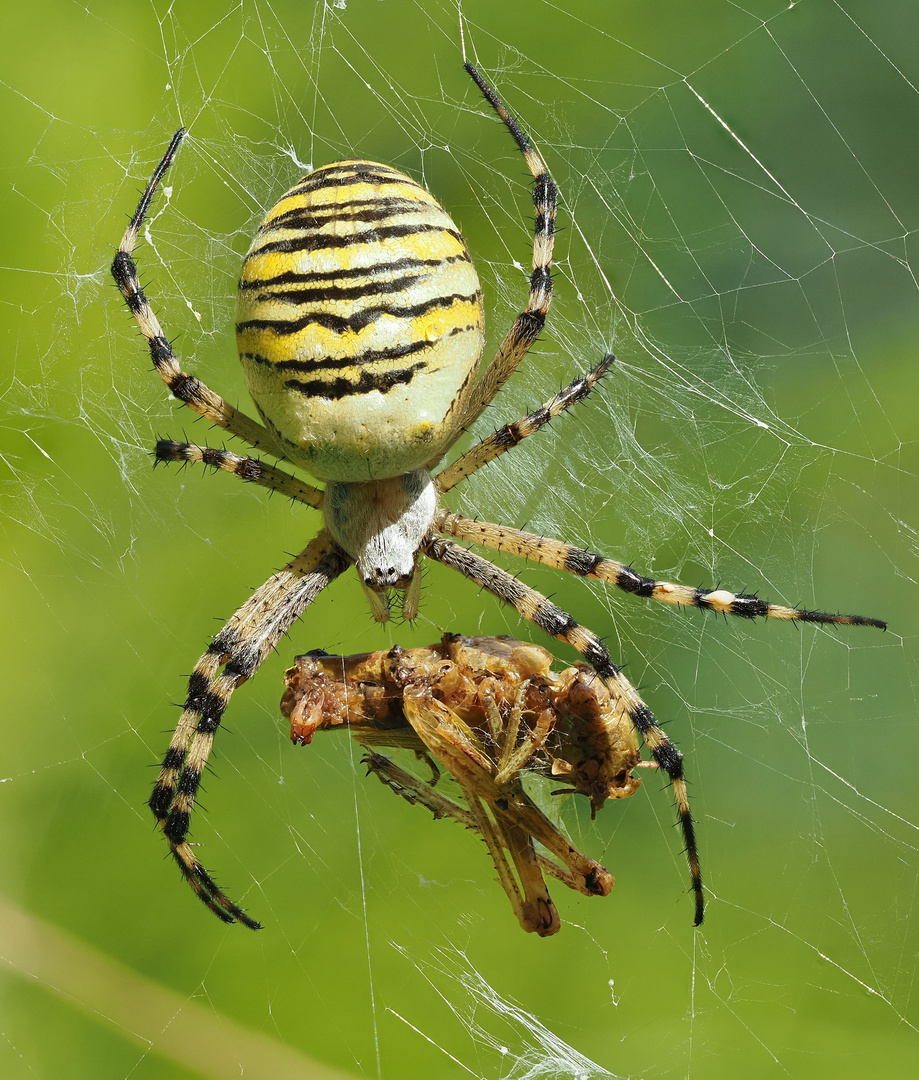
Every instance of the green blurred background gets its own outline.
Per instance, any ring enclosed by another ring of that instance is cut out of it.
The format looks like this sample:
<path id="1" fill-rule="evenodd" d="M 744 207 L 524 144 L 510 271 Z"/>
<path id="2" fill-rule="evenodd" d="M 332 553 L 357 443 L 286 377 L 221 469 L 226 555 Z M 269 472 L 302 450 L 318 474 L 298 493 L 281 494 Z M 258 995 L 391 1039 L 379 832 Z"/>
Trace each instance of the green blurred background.
<path id="1" fill-rule="evenodd" d="M 277 708 L 283 668 L 309 647 L 348 652 L 436 640 L 442 630 L 540 636 L 446 570 L 428 571 L 422 617 L 414 627 L 375 627 L 352 575 L 329 590 L 231 707 L 194 831 L 206 865 L 266 928 L 259 934 L 217 923 L 180 882 L 143 806 L 190 668 L 221 620 L 316 530 L 315 516 L 222 476 L 149 468 L 156 436 L 221 440 L 170 402 L 108 277 L 108 264 L 139 190 L 179 122 L 191 131 L 138 252 L 142 276 L 187 368 L 248 409 L 231 331 L 238 264 L 261 213 L 308 167 L 353 154 L 395 163 L 423 179 L 457 219 L 481 268 L 493 346 L 524 298 L 531 210 L 523 165 L 464 74 L 457 4 L 392 0 L 45 3 L 5 7 L 2 94 L 3 554 L 2 954 L 0 1071 L 4 1077 L 322 1076 L 319 1063 L 344 1075 L 401 1079 L 615 1075 L 622 1077 L 912 1077 L 917 1061 L 916 803 L 917 291 L 919 11 L 913 2 L 571 3 L 465 1 L 465 46 L 538 142 L 562 189 L 556 304 L 544 342 L 480 426 L 483 432 L 530 409 L 613 347 L 621 362 L 594 399 L 459 491 L 453 507 L 575 539 L 661 577 L 758 591 L 774 600 L 888 618 L 890 632 L 737 623 L 648 605 L 533 567 L 523 576 L 601 634 L 686 755 L 710 905 L 697 933 L 669 793 L 654 777 L 628 802 L 609 805 L 594 822 L 569 800 L 562 817 L 580 847 L 612 868 L 618 885 L 606 901 L 553 892 L 564 926 L 551 941 L 520 932 L 480 843 L 365 781 L 357 750 L 342 736 L 293 750 Z"/>

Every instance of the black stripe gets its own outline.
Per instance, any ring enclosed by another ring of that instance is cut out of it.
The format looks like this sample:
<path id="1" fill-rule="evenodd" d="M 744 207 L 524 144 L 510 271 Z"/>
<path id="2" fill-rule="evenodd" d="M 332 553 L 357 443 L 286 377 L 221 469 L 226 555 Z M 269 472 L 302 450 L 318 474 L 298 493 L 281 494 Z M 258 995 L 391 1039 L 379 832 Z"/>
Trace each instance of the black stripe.
<path id="1" fill-rule="evenodd" d="M 643 739 L 657 726 L 654 717 L 647 705 L 642 704 L 628 710 L 629 717 Z M 658 755 L 661 750 L 651 750 L 657 760 L 661 761 Z M 676 749 L 667 741 L 663 746 L 669 747 L 672 751 Z"/>
<path id="2" fill-rule="evenodd" d="M 259 665 L 257 658 L 251 651 L 242 651 L 227 662 L 222 673 L 224 677 L 229 677 L 243 682 L 251 678 L 255 673 Z"/>
<path id="3" fill-rule="evenodd" d="M 212 733 L 219 726 L 220 720 L 228 705 L 227 699 L 214 692 L 207 692 L 201 695 L 189 696 L 183 708 L 199 713 L 199 720 L 196 730 L 202 733 Z"/>
<path id="4" fill-rule="evenodd" d="M 336 236 L 322 234 L 310 236 L 298 235 L 275 241 L 253 248 L 248 257 L 275 252 L 313 251 L 343 248 L 382 241 L 427 232 L 440 232 L 453 237 L 460 243 L 464 243 L 461 236 L 457 231 L 438 225 L 423 223 L 391 226 L 367 230 L 350 235 Z"/>
<path id="5" fill-rule="evenodd" d="M 281 361 L 274 361 L 258 353 L 252 352 L 240 353 L 241 358 L 279 371 L 306 374 L 321 370 L 333 370 L 370 364 L 395 359 L 434 347 L 438 342 L 423 339 L 418 339 L 409 343 L 386 349 L 367 350 L 354 357 L 324 357 L 311 360 L 292 359 Z M 461 327 L 455 327 L 445 336 L 449 337 L 481 328 L 476 324 L 468 324 Z"/>
<path id="6" fill-rule="evenodd" d="M 381 171 L 381 175 L 400 174 L 400 170 L 386 164 L 362 159 L 352 159 L 332 162 L 318 167 L 305 177 L 303 179 L 338 173 L 347 174 Z"/>
<path id="7" fill-rule="evenodd" d="M 154 788 L 149 800 L 148 805 L 157 819 L 161 821 L 166 820 L 172 802 L 173 794 L 173 789 L 170 787 L 162 787 L 158 784 Z"/>
<path id="8" fill-rule="evenodd" d="M 578 623 L 568 614 L 553 604 L 547 603 L 537 609 L 531 618 L 533 622 L 551 636 L 558 638 L 565 638 L 578 627 Z"/>
<path id="9" fill-rule="evenodd" d="M 204 672 L 193 671 L 189 677 L 188 684 L 187 699 L 193 701 L 198 699 L 207 692 L 211 684 L 211 679 Z M 216 655 L 223 655 L 220 652 Z M 211 649 L 207 650 L 210 654 Z"/>
<path id="10" fill-rule="evenodd" d="M 171 810 L 168 815 L 163 830 L 167 838 L 176 845 L 184 842 L 189 830 L 190 816 L 188 811 Z M 178 862 L 179 857 L 173 852 Z"/>
<path id="11" fill-rule="evenodd" d="M 558 188 L 549 173 L 544 171 L 536 179 L 533 194 L 533 200 L 536 207 L 545 206 L 554 212 L 558 196 Z"/>
<path id="12" fill-rule="evenodd" d="M 652 754 L 659 764 L 668 774 L 671 780 L 683 779 L 682 755 L 669 741 L 652 750 Z M 688 839 L 691 838 L 691 831 L 688 827 L 691 822 L 691 816 L 680 814 L 684 821 L 684 829 L 687 829 Z"/>
<path id="13" fill-rule="evenodd" d="M 187 751 L 181 749 L 177 747 L 170 747 L 165 756 L 163 763 L 162 768 L 171 770 L 180 769 L 185 759 Z"/>
<path id="14" fill-rule="evenodd" d="M 522 426 L 520 422 L 509 424 L 502 428 L 495 431 L 493 435 L 488 439 L 491 445 L 504 449 L 509 449 L 515 446 L 526 437 L 528 433 L 522 430 Z"/>
<path id="15" fill-rule="evenodd" d="M 389 349 L 369 350 L 353 357 L 325 357 L 314 360 L 302 360 L 296 359 L 281 361 L 273 361 L 257 353 L 248 352 L 239 354 L 242 358 L 279 371 L 307 374 L 320 370 L 332 370 L 349 367 L 362 366 L 369 363 L 396 359 L 433 347 L 434 343 L 426 340 L 416 340 L 409 344 L 396 346 Z"/>
<path id="16" fill-rule="evenodd" d="M 765 618 L 768 614 L 769 604 L 752 594 L 736 594 L 730 608 L 730 613 L 739 617 L 753 619 L 759 616 Z"/>
<path id="17" fill-rule="evenodd" d="M 413 257 L 407 257 L 385 262 L 377 262 L 365 267 L 354 267 L 346 269 L 302 273 L 294 271 L 288 271 L 270 278 L 258 278 L 248 281 L 243 279 L 239 283 L 239 290 L 244 291 L 273 285 L 294 284 L 306 284 L 325 281 L 334 282 L 340 279 L 349 279 L 363 277 L 371 278 L 402 270 L 453 263 L 460 261 L 471 261 L 465 251 L 441 258 L 422 259 Z"/>
<path id="18" fill-rule="evenodd" d="M 137 276 L 136 266 L 131 255 L 126 252 L 120 251 L 115 254 L 111 267 L 111 272 L 117 284 L 130 304 L 127 294 L 132 282 L 136 280 Z"/>
<path id="19" fill-rule="evenodd" d="M 580 576 L 587 576 L 593 573 L 602 560 L 602 556 L 585 550 L 577 549 L 571 549 L 565 554 L 564 567 L 567 571 Z"/>
<path id="20" fill-rule="evenodd" d="M 618 588 L 641 597 L 650 598 L 657 585 L 656 580 L 638 575 L 631 567 L 624 567 L 617 572 L 615 584 Z"/>
<path id="21" fill-rule="evenodd" d="M 400 292 L 426 280 L 430 274 L 412 274 L 384 281 L 371 281 L 355 286 L 337 286 L 332 284 L 292 289 L 273 289 L 260 293 L 255 297 L 255 301 L 270 301 L 301 305 L 309 301 L 335 301 L 359 299 L 369 296 Z"/>
<path id="22" fill-rule="evenodd" d="M 312 325 L 317 325 L 334 332 L 360 331 L 384 315 L 407 319 L 415 318 L 439 308 L 447 309 L 458 302 L 473 303 L 481 297 L 477 289 L 472 295 L 454 294 L 430 298 L 420 303 L 401 308 L 382 306 L 367 307 L 348 317 L 321 311 L 309 312 L 294 320 L 254 319 L 235 324 L 237 334 L 250 329 L 271 331 L 279 336 L 295 334 Z"/>
<path id="23" fill-rule="evenodd" d="M 424 361 L 420 361 L 408 368 L 389 372 L 373 373 L 363 370 L 356 382 L 341 377 L 328 381 L 319 379 L 307 381 L 289 380 L 285 382 L 285 387 L 298 391 L 309 397 L 318 396 L 334 400 L 354 395 L 361 395 L 373 391 L 378 391 L 384 394 L 396 386 L 410 383 L 417 372 L 427 366 Z"/>
<path id="24" fill-rule="evenodd" d="M 282 229 L 304 231 L 318 231 L 331 224 L 342 222 L 377 222 L 390 219 L 409 212 L 418 213 L 428 209 L 415 203 L 407 210 L 396 212 L 385 210 L 366 210 L 345 214 L 334 212 L 319 215 L 311 208 L 298 208 L 285 214 L 282 218 L 272 219 L 262 224 L 259 230 L 260 235 Z"/>
<path id="25" fill-rule="evenodd" d="M 272 230 L 278 228 L 317 228 L 337 220 L 358 221 L 376 221 L 406 213 L 415 213 L 437 209 L 424 201 L 385 197 L 381 198 L 326 203 L 315 205 L 294 207 L 267 221 L 260 227 L 260 231 Z"/>
<path id="26" fill-rule="evenodd" d="M 612 660 L 603 644 L 593 636 L 587 645 L 581 651 L 585 659 L 597 672 L 603 678 L 617 678 L 621 671 Z"/>
<path id="27" fill-rule="evenodd" d="M 533 270 L 530 276 L 530 285 L 531 291 L 537 290 L 542 285 L 548 292 L 552 293 L 552 274 L 551 267 L 547 266 L 540 266 Z"/>
<path id="28" fill-rule="evenodd" d="M 427 193 L 425 188 L 408 177 L 398 173 L 384 174 L 366 170 L 362 171 L 356 170 L 337 173 L 310 174 L 289 191 L 284 198 L 319 191 L 325 188 L 342 187 L 358 183 L 366 183 L 378 186 L 397 184 L 407 184 Z"/>
<path id="29" fill-rule="evenodd" d="M 189 767 L 185 769 L 181 776 L 176 790 L 178 794 L 195 796 L 200 782 L 201 775 L 200 772 Z"/>

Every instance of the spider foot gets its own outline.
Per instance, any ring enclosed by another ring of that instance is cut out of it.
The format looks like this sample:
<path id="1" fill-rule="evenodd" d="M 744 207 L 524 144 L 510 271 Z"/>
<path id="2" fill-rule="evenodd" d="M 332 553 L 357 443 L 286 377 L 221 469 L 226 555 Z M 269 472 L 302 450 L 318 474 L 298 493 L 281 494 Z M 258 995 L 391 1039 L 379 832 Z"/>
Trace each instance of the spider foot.
<path id="1" fill-rule="evenodd" d="M 252 930 L 262 929 L 262 925 L 247 915 L 244 910 L 234 903 L 225 895 L 194 854 L 189 843 L 184 841 L 177 844 L 170 843 L 170 850 L 185 879 L 202 902 L 222 921 L 229 924 L 238 921 Z"/>

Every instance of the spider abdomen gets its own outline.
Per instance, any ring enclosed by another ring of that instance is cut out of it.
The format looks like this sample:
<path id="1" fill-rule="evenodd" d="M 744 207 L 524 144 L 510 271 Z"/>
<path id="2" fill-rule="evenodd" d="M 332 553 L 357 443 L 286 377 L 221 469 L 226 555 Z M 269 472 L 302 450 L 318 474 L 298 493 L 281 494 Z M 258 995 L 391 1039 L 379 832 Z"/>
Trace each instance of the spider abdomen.
<path id="1" fill-rule="evenodd" d="M 451 218 L 425 189 L 395 168 L 366 161 L 341 161 L 319 169 L 300 180 L 264 218 L 242 267 L 237 312 L 237 342 L 246 379 L 260 413 L 282 443 L 285 455 L 322 480 L 363 481 L 403 475 L 435 461 L 455 435 L 476 374 L 484 340 L 482 299 L 478 277 L 463 240 Z"/>

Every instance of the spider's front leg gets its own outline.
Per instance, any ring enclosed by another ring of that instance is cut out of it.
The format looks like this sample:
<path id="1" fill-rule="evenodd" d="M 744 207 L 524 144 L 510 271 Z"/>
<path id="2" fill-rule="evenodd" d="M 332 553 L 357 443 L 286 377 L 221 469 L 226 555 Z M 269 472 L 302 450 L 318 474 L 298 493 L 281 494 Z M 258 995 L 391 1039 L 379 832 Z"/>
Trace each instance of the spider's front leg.
<path id="1" fill-rule="evenodd" d="M 207 763 L 215 734 L 233 691 L 252 676 L 283 635 L 323 589 L 351 563 L 324 530 L 296 557 L 261 586 L 224 626 L 196 665 L 189 679 L 188 697 L 150 799 L 149 804 L 169 843 L 171 852 L 188 883 L 207 907 L 226 923 L 238 920 L 254 930 L 260 926 L 224 895 L 196 857 L 187 839 L 190 819 L 202 773 Z"/>
<path id="2" fill-rule="evenodd" d="M 704 897 L 693 819 L 690 809 L 680 753 L 657 724 L 649 708 L 612 660 L 604 646 L 594 634 L 541 594 L 494 564 L 446 539 L 430 536 L 421 548 L 427 556 L 456 570 L 514 608 L 524 617 L 552 636 L 573 646 L 592 667 L 614 700 L 619 702 L 623 713 L 638 732 L 659 766 L 668 773 L 676 801 L 688 859 L 695 902 L 695 925 L 700 925 L 704 915 Z M 541 841 L 542 837 L 532 832 Z"/>

